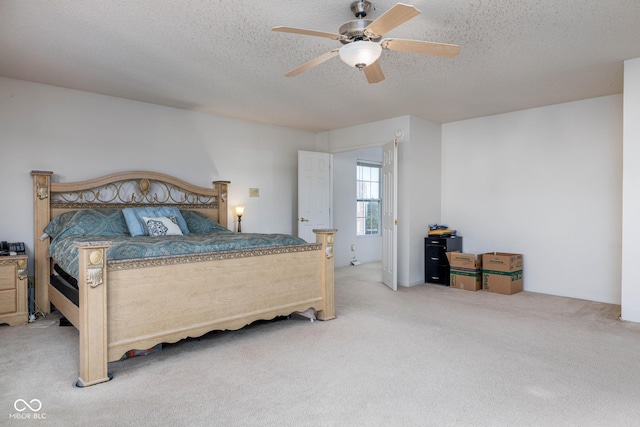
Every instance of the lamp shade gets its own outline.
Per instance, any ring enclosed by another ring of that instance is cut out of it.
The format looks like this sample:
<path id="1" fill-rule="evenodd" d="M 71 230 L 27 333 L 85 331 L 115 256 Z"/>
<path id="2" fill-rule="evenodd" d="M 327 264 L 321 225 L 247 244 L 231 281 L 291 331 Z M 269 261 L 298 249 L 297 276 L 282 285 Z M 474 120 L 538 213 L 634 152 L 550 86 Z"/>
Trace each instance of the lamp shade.
<path id="1" fill-rule="evenodd" d="M 245 207 L 243 206 L 237 206 L 234 208 L 236 216 L 242 216 L 244 212 Z"/>
<path id="2" fill-rule="evenodd" d="M 380 57 L 382 50 L 381 44 L 375 42 L 360 40 L 345 45 L 340 48 L 339 55 L 342 61 L 351 66 L 359 68 L 365 67 L 375 62 Z"/>

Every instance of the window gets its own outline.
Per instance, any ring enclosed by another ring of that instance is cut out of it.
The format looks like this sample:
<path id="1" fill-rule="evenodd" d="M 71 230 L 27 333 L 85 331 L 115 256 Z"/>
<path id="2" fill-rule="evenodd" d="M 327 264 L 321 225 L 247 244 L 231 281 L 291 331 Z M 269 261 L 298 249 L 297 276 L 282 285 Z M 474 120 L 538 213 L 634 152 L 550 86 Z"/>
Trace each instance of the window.
<path id="1" fill-rule="evenodd" d="M 381 165 L 371 162 L 357 161 L 357 236 L 380 235 L 381 214 L 380 213 L 381 199 L 380 195 Z"/>

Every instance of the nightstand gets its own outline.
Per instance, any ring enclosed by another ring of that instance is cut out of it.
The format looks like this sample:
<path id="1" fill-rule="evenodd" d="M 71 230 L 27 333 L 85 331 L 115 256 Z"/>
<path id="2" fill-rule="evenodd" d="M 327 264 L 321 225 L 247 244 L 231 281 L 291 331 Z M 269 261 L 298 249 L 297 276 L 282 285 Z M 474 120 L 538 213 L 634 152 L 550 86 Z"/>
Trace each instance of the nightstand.
<path id="1" fill-rule="evenodd" d="M 14 256 L 0 256 L 0 324 L 6 323 L 12 326 L 26 324 L 28 320 L 27 303 L 27 263 L 28 257 L 25 255 L 18 255 Z"/>

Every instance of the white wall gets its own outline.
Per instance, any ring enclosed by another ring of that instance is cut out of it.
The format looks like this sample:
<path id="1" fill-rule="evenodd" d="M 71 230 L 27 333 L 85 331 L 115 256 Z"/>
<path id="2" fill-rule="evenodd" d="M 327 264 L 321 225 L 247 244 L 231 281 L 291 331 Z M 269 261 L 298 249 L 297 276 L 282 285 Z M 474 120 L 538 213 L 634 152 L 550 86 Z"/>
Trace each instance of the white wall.
<path id="1" fill-rule="evenodd" d="M 402 140 L 410 140 L 410 116 L 402 116 L 394 118 L 369 123 L 325 132 L 321 133 L 316 136 L 319 147 L 323 147 L 327 151 L 333 153 L 343 152 L 369 148 L 380 147 L 394 139 L 396 131 L 399 130 L 403 132 Z"/>
<path id="2" fill-rule="evenodd" d="M 362 263 L 367 263 L 381 260 L 382 255 L 382 236 L 357 236 L 356 217 L 356 199 L 357 195 L 356 180 L 357 160 L 382 161 L 382 148 L 376 148 L 366 149 L 339 153 L 333 155 L 333 176 L 334 180 L 333 195 L 333 206 L 334 210 L 333 227 L 339 230 L 340 237 L 336 234 L 334 241 L 334 247 L 335 267 L 341 267 L 349 265 L 354 257 Z M 351 244 L 355 244 L 355 251 L 351 252 Z"/>
<path id="3" fill-rule="evenodd" d="M 442 125 L 442 221 L 459 230 L 464 239 L 464 251 L 474 253 L 500 251 L 522 253 L 524 257 L 524 290 L 618 304 L 621 300 L 620 279 L 622 191 L 622 95 L 609 96 Z"/>
<path id="4" fill-rule="evenodd" d="M 113 172 L 129 170 L 152 170 L 170 174 L 189 182 L 208 187 L 213 180 L 231 180 L 229 200 L 230 207 L 241 204 L 247 206 L 242 224 L 244 232 L 272 232 L 295 233 L 297 225 L 297 150 L 315 151 L 316 137 L 312 133 L 224 118 L 210 115 L 10 79 L 0 78 L 0 139 L 2 143 L 0 158 L 0 240 L 25 241 L 30 253 L 33 243 L 32 186 L 31 170 L 52 170 L 55 180 L 71 181 L 88 179 Z M 248 198 L 249 187 L 260 188 L 260 198 Z M 231 218 L 229 228 L 234 226 Z"/>
<path id="5" fill-rule="evenodd" d="M 623 148 L 624 152 L 623 177 L 622 261 L 622 319 L 636 322 L 640 322 L 640 277 L 638 273 L 638 261 L 640 257 L 640 168 L 640 118 L 640 58 L 631 60 L 625 61 L 624 73 L 624 127 Z"/>
<path id="6" fill-rule="evenodd" d="M 402 285 L 411 286 L 425 283 L 424 259 L 425 255 L 424 241 L 430 223 L 441 223 L 441 152 L 442 128 L 440 124 L 415 117 L 411 117 L 410 128 L 411 139 L 406 143 L 400 143 L 401 150 L 398 157 L 401 163 L 401 169 L 400 182 L 398 194 L 402 201 L 403 210 L 399 228 L 401 232 L 406 233 L 405 238 L 409 243 L 408 252 L 404 258 L 405 265 L 403 270 L 407 272 L 407 277 L 402 276 Z"/>

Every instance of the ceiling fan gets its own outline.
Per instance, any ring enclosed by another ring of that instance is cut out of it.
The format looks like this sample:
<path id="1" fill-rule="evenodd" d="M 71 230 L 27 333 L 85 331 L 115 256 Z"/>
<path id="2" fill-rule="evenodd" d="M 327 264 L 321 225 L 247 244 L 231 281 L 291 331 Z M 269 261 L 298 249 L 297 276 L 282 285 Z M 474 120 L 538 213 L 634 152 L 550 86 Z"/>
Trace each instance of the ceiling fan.
<path id="1" fill-rule="evenodd" d="M 322 37 L 340 41 L 344 46 L 329 51 L 284 74 L 288 77 L 296 76 L 336 56 L 340 57 L 347 64 L 363 70 L 369 83 L 378 83 L 385 79 L 384 74 L 378 60 L 383 49 L 453 58 L 461 51 L 458 45 L 406 39 L 382 38 L 384 34 L 420 14 L 421 12 L 413 6 L 401 3 L 395 5 L 375 20 L 364 19 L 373 5 L 368 0 L 357 0 L 351 3 L 351 10 L 357 19 L 347 22 L 339 28 L 339 34 L 283 26 L 273 27 L 273 31 L 283 32 Z"/>

